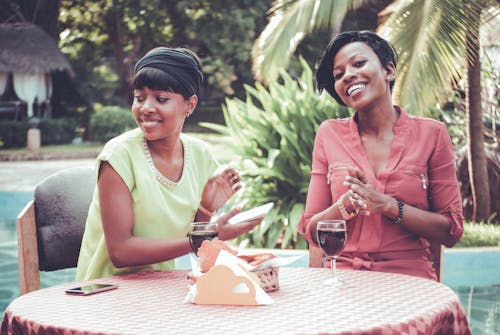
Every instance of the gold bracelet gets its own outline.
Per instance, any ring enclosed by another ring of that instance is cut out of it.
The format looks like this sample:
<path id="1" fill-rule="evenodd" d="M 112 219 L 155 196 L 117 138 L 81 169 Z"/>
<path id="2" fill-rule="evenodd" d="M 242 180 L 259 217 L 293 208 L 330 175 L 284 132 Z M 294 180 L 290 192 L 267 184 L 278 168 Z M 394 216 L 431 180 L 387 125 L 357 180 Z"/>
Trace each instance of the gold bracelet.
<path id="1" fill-rule="evenodd" d="M 198 211 L 199 211 L 207 216 L 211 217 L 216 213 L 216 209 L 215 211 L 210 211 L 204 207 L 203 207 L 201 203 L 199 205 Z"/>
<path id="2" fill-rule="evenodd" d="M 353 212 L 347 212 L 347 211 L 343 204 L 343 199 L 345 195 L 345 194 L 341 196 L 340 196 L 336 202 L 338 208 L 344 220 L 348 220 L 350 219 L 358 214 L 358 212 L 357 210 Z"/>

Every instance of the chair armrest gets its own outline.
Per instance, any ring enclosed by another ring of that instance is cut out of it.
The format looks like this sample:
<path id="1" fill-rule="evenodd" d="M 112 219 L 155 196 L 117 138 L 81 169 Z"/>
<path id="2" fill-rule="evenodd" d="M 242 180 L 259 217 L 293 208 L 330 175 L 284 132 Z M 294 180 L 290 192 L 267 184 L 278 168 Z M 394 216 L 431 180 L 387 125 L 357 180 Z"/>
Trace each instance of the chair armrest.
<path id="1" fill-rule="evenodd" d="M 18 243 L 18 259 L 20 288 L 20 293 L 23 294 L 40 289 L 40 278 L 38 256 L 38 247 L 36 226 L 35 217 L 35 210 L 34 201 L 30 200 L 19 214 L 16 220 L 16 224 Z"/>

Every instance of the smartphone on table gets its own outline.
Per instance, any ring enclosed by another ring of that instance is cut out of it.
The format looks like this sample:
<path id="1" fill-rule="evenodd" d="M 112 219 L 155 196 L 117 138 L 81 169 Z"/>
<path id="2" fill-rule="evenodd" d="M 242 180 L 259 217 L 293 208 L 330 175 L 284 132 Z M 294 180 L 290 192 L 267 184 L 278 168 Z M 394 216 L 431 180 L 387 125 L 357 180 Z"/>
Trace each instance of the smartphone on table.
<path id="1" fill-rule="evenodd" d="M 96 284 L 90 284 L 82 286 L 69 289 L 66 290 L 65 293 L 75 295 L 88 295 L 95 294 L 101 292 L 107 291 L 118 288 L 118 286 L 114 284 L 104 284 L 98 283 Z"/>

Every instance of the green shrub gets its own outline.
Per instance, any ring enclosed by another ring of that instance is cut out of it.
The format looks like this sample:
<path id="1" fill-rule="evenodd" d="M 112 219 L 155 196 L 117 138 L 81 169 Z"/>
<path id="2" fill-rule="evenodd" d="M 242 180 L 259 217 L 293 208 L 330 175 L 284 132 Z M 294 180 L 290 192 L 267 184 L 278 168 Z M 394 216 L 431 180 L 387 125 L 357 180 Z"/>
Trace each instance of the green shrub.
<path id="1" fill-rule="evenodd" d="M 26 147 L 27 139 L 27 130 L 30 128 L 27 122 L 10 121 L 5 121 L 1 120 L 0 123 L 0 148 L 5 149 Z"/>
<path id="2" fill-rule="evenodd" d="M 473 247 L 496 246 L 500 246 L 500 225 L 466 222 L 464 225 L 464 233 L 461 240 L 454 247 Z"/>
<path id="3" fill-rule="evenodd" d="M 264 222 L 250 233 L 240 237 L 238 241 L 240 245 L 259 248 L 290 248 L 303 249 L 307 248 L 307 241 L 297 233 L 297 226 L 304 208 L 309 183 L 312 159 L 312 150 L 316 132 L 321 122 L 331 118 L 346 117 L 350 115 L 347 109 L 338 105 L 331 97 L 325 94 L 319 95 L 314 88 L 313 75 L 305 60 L 301 59 L 303 70 L 301 77 L 297 80 L 292 79 L 286 72 L 281 72 L 281 81 L 270 84 L 269 90 L 259 84 L 254 88 L 245 86 L 247 94 L 246 101 L 235 99 L 226 99 L 223 110 L 226 126 L 214 124 L 200 123 L 204 126 L 231 137 L 231 147 L 239 161 L 234 162 L 242 174 L 244 189 L 231 203 L 248 201 L 245 207 L 255 206 L 271 201 L 275 203 L 275 207 L 267 216 Z"/>
<path id="4" fill-rule="evenodd" d="M 91 116 L 90 125 L 90 131 L 92 139 L 101 143 L 105 143 L 112 138 L 124 132 L 137 127 L 130 109 L 116 106 L 105 106 L 95 105 L 95 113 Z"/>
<path id="5" fill-rule="evenodd" d="M 38 127 L 40 129 L 41 137 L 41 145 L 48 145 L 65 144 L 70 143 L 76 137 L 76 130 L 78 122 L 76 118 L 67 118 L 49 119 L 41 118 Z M 0 145 L 3 149 L 18 148 L 26 147 L 27 141 L 27 131 L 30 126 L 28 121 L 2 121 L 0 124 Z"/>
<path id="6" fill-rule="evenodd" d="M 77 132 L 78 120 L 75 118 L 58 118 L 56 119 L 41 119 L 38 128 L 40 129 L 41 137 L 41 142 L 42 146 L 47 145 L 66 144 L 71 143 L 73 139 L 77 136 Z"/>

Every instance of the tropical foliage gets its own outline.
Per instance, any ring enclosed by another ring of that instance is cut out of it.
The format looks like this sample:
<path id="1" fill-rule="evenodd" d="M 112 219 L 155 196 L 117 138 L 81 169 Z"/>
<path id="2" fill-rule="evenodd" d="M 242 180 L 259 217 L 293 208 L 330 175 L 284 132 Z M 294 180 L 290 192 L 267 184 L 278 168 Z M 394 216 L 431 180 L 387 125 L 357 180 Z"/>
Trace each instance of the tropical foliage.
<path id="1" fill-rule="evenodd" d="M 476 1 L 435 0 L 415 1 L 404 0 L 386 1 L 363 0 L 349 1 L 319 0 L 320 1 L 296 0 L 292 1 L 276 1 L 270 12 L 269 23 L 256 41 L 252 50 L 254 71 L 257 78 L 267 82 L 275 79 L 279 70 L 286 67 L 300 42 L 308 35 L 324 30 L 329 30 L 334 34 L 339 32 L 348 13 L 363 7 L 392 3 L 388 8 L 382 7 L 380 13 L 382 23 L 379 27 L 379 33 L 394 43 L 399 55 L 398 75 L 395 89 L 395 95 L 397 102 L 403 105 L 414 114 L 426 114 L 430 107 L 446 98 L 451 90 L 451 85 L 458 80 L 463 71 L 470 53 L 466 46 L 465 35 L 468 27 L 490 22 L 493 17 L 498 14 L 498 2 L 494 0 Z M 365 25 L 357 29 L 366 29 Z"/>
<path id="2" fill-rule="evenodd" d="M 204 125 L 232 138 L 231 148 L 238 159 L 234 164 L 241 169 L 245 187 L 233 203 L 248 201 L 245 206 L 251 207 L 271 201 L 275 203 L 275 207 L 262 224 L 252 232 L 239 239 L 240 245 L 270 248 L 295 248 L 302 249 L 307 247 L 306 241 L 297 232 L 297 226 L 304 209 L 311 169 L 312 150 L 316 131 L 322 121 L 327 119 L 349 116 L 349 110 L 338 105 L 328 95 L 319 95 L 314 87 L 312 70 L 302 58 L 303 73 L 297 81 L 285 72 L 281 71 L 281 82 L 272 82 L 267 89 L 258 83 L 255 87 L 246 86 L 247 97 L 245 101 L 235 98 L 226 100 L 223 111 L 227 126 L 212 124 Z"/>
<path id="3" fill-rule="evenodd" d="M 229 1 L 225 0 L 209 1 L 189 0 L 175 1 L 147 0 L 109 0 L 94 2 L 83 0 L 62 0 L 59 21 L 61 32 L 61 50 L 70 57 L 78 77 L 78 91 L 87 99 L 89 104 L 95 103 L 128 105 L 129 85 L 132 74 L 133 65 L 137 59 L 150 49 L 157 46 L 187 47 L 198 53 L 204 65 L 205 85 L 202 98 L 206 101 L 214 99 L 222 102 L 225 95 L 233 96 L 246 83 L 253 81 L 251 71 L 250 50 L 258 32 L 265 25 L 265 11 L 270 5 L 271 0 L 243 1 Z"/>
<path id="4" fill-rule="evenodd" d="M 277 0 L 269 11 L 269 22 L 254 44 L 252 51 L 254 73 L 257 79 L 264 82 L 274 81 L 279 76 L 279 70 L 287 67 L 291 58 L 300 42 L 307 36 L 318 30 L 328 29 L 339 33 L 344 18 L 349 11 L 360 7 L 370 1 L 366 0 L 311 1 L 305 0 L 293 1 Z"/>
<path id="5" fill-rule="evenodd" d="M 497 0 L 483 0 L 479 1 L 465 0 L 424 0 L 420 1 L 404 0 L 394 0 L 389 7 L 380 13 L 383 22 L 378 32 L 392 42 L 399 53 L 398 74 L 394 91 L 395 102 L 404 106 L 412 114 L 428 115 L 434 106 L 446 100 L 456 82 L 462 78 L 466 78 L 466 127 L 471 185 L 473 204 L 473 219 L 487 219 L 490 214 L 490 203 L 487 164 L 484 147 L 484 125 L 482 116 L 480 44 L 480 25 L 485 26 L 500 13 L 500 6 Z M 276 1 L 269 23 L 254 45 L 253 54 L 255 73 L 268 80 L 272 80 L 277 70 L 286 66 L 299 41 L 315 30 L 332 29 L 334 22 L 342 22 L 348 11 L 361 6 L 372 5 L 381 1 L 345 1 L 323 0 L 314 1 L 302 0 Z"/>

